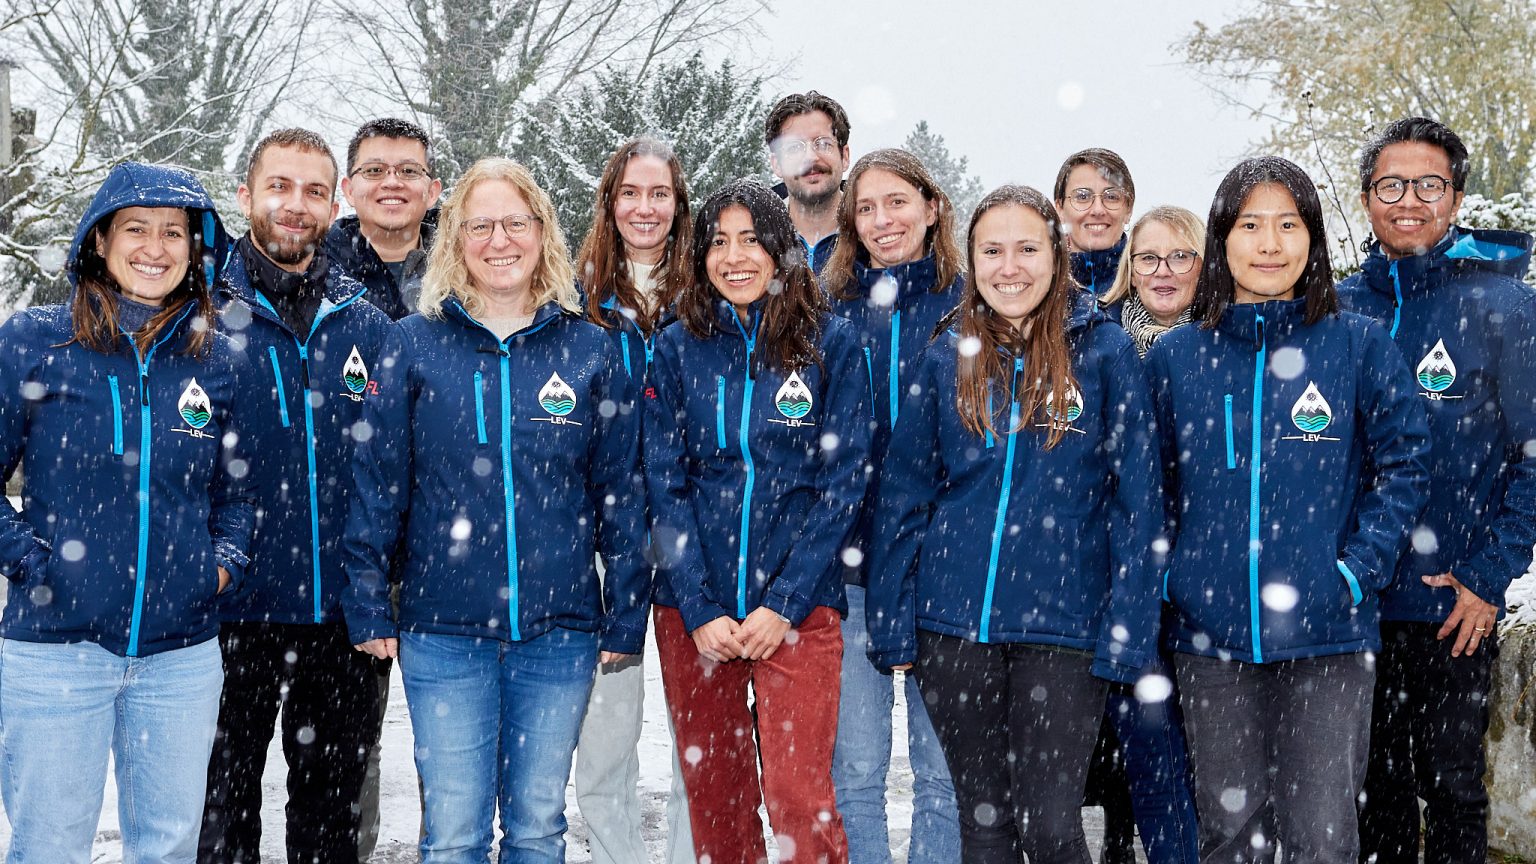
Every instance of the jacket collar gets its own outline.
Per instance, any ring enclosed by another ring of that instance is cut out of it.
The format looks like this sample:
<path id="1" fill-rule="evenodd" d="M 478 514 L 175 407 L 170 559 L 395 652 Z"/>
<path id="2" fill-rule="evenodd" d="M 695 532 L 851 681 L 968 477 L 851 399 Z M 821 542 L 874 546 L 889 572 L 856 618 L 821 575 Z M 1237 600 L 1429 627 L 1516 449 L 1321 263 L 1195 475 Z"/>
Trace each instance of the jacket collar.
<path id="1" fill-rule="evenodd" d="M 864 297 L 871 297 L 876 286 L 883 279 L 891 279 L 897 287 L 896 304 L 932 291 L 937 278 L 937 266 L 935 257 L 931 252 L 925 257 L 888 268 L 875 268 L 862 261 L 854 262 L 854 275 Z"/>
<path id="2" fill-rule="evenodd" d="M 253 308 L 264 308 L 264 304 L 256 297 L 256 288 L 250 280 L 248 269 L 239 250 L 237 248 L 232 254 L 220 287 L 222 293 L 244 302 Z M 338 305 L 350 301 L 367 290 L 365 286 L 348 276 L 333 262 L 327 262 L 323 300 L 331 305 Z"/>
<path id="3" fill-rule="evenodd" d="M 1362 268 L 1364 279 L 1372 290 L 1390 296 L 1400 291 L 1403 296 L 1416 296 L 1430 292 L 1441 286 L 1458 269 L 1467 268 L 1501 274 L 1517 280 L 1523 278 L 1530 264 L 1532 237 L 1524 232 L 1467 228 L 1453 225 L 1444 237 L 1423 254 L 1395 259 L 1388 259 L 1377 240 L 1372 242 Z"/>
<path id="4" fill-rule="evenodd" d="M 1112 280 L 1127 243 L 1127 236 L 1123 234 L 1115 245 L 1107 249 L 1071 253 L 1070 258 L 1072 274 L 1082 288 L 1091 292 L 1099 292 L 1098 285 L 1106 280 Z"/>
<path id="5" fill-rule="evenodd" d="M 467 328 L 480 332 L 490 334 L 490 330 L 467 311 L 458 298 L 450 297 L 442 303 L 445 317 Z M 539 330 L 556 318 L 566 314 L 566 310 L 557 302 L 550 301 L 537 308 L 534 312 L 533 320 L 528 327 L 518 333 L 529 333 Z M 512 334 L 512 338 L 519 334 Z"/>
<path id="6" fill-rule="evenodd" d="M 1237 341 L 1257 346 L 1259 338 L 1259 323 L 1262 318 L 1265 341 L 1269 341 L 1275 334 L 1287 334 L 1304 325 L 1306 298 L 1298 298 L 1290 300 L 1275 300 L 1262 303 L 1232 303 L 1227 306 L 1216 328 L 1222 334 Z"/>

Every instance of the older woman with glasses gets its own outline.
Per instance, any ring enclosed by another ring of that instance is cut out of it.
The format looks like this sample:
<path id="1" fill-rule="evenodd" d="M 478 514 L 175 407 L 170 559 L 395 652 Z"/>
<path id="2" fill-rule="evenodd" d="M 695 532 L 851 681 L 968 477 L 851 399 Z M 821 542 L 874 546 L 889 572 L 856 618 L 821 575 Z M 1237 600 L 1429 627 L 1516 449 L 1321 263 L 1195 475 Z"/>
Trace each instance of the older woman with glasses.
<path id="1" fill-rule="evenodd" d="M 1192 212 L 1175 206 L 1160 206 L 1149 211 L 1136 222 L 1130 233 L 1129 254 L 1121 258 L 1112 287 L 1101 299 L 1103 306 L 1116 310 L 1113 314 L 1132 337 L 1139 353 L 1144 356 L 1154 340 L 1173 327 L 1189 321 L 1205 238 L 1204 223 Z"/>
<path id="2" fill-rule="evenodd" d="M 581 320 L 566 247 L 549 198 L 523 167 L 506 159 L 484 159 L 465 173 L 446 202 L 423 288 L 420 313 L 400 323 L 398 356 L 379 363 L 380 394 L 357 432 L 357 499 L 347 529 L 347 622 L 358 648 L 381 658 L 398 654 L 413 726 L 425 807 L 423 862 L 486 861 L 499 808 L 501 824 L 500 861 L 563 861 L 564 791 L 596 664 L 640 653 L 650 585 L 643 559 L 643 496 L 638 488 L 638 425 L 632 384 L 618 349 L 599 327 Z M 391 618 L 386 575 L 398 544 L 402 557 L 399 621 Z M 595 562 L 600 554 L 607 574 L 600 585 Z"/>

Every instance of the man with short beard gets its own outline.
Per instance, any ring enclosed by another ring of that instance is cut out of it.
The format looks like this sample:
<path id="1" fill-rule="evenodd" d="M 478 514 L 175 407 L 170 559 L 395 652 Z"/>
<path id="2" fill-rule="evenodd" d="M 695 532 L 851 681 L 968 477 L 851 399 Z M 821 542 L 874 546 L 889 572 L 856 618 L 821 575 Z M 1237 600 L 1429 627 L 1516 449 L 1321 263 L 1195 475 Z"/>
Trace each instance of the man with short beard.
<path id="1" fill-rule="evenodd" d="M 765 123 L 765 140 L 769 149 L 771 170 L 782 180 L 790 217 L 811 266 L 818 274 L 830 258 L 838 236 L 838 212 L 842 199 L 842 180 L 850 160 L 848 144 L 850 128 L 846 113 L 839 103 L 814 90 L 803 94 L 791 94 L 781 99 L 771 110 Z"/>
<path id="2" fill-rule="evenodd" d="M 201 862 L 260 862 L 261 783 L 267 750 L 279 712 L 288 767 L 287 850 L 290 863 L 357 861 L 358 801 L 379 696 L 373 659 L 353 649 L 340 613 L 342 537 L 350 489 L 350 454 L 366 402 L 377 393 L 369 371 L 382 364 L 393 326 L 387 315 L 362 300 L 366 288 L 329 264 L 319 246 L 336 212 L 337 165 L 325 141 L 313 132 L 287 128 L 267 135 L 253 150 L 237 199 L 252 228 L 238 243 L 219 289 L 222 326 L 242 341 L 254 372 L 241 402 L 241 434 L 254 442 L 248 471 L 257 493 L 256 525 L 245 584 L 222 609 L 221 643 L 225 677 L 197 860 Z"/>

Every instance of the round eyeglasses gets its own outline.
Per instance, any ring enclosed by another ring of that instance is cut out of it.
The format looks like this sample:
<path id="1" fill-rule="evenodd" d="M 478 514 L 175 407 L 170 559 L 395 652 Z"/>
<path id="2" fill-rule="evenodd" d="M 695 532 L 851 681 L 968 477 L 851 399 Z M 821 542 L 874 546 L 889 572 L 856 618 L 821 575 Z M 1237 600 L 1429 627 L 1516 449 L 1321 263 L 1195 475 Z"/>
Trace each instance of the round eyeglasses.
<path id="1" fill-rule="evenodd" d="M 1096 198 L 1101 201 L 1106 210 L 1119 211 L 1125 206 L 1128 200 L 1128 196 L 1124 190 L 1114 187 L 1107 188 L 1097 193 L 1085 187 L 1072 190 L 1067 194 L 1067 200 L 1076 211 L 1088 211 Z"/>
<path id="2" fill-rule="evenodd" d="M 1188 274 L 1195 266 L 1199 257 L 1198 253 L 1190 250 L 1174 250 L 1165 257 L 1150 253 L 1140 253 L 1132 256 L 1132 263 L 1135 273 L 1142 276 L 1153 276 L 1165 262 L 1170 272 L 1176 275 Z"/>
<path id="3" fill-rule="evenodd" d="M 1450 179 L 1438 175 L 1430 174 L 1411 179 L 1394 176 L 1385 176 L 1371 183 L 1370 187 L 1379 201 L 1384 204 L 1393 204 L 1401 200 L 1411 185 L 1418 200 L 1427 204 L 1435 203 L 1443 198 L 1451 183 Z"/>

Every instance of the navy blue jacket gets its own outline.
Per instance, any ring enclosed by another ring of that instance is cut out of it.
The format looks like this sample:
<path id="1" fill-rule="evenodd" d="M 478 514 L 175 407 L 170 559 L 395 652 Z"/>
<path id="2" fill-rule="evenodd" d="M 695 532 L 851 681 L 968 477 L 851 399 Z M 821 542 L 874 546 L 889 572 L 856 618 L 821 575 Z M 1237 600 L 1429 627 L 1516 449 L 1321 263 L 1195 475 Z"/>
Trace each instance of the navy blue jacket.
<path id="1" fill-rule="evenodd" d="M 340 596 L 345 583 L 340 546 L 350 497 L 354 425 L 362 418 L 365 401 L 377 397 L 371 374 L 383 359 L 392 322 L 382 311 L 361 300 L 367 289 L 332 264 L 327 277 L 326 292 L 309 333 L 296 334 L 250 281 L 246 262 L 235 252 L 220 290 L 223 327 L 243 344 L 256 374 L 242 404 L 242 429 L 259 445 L 252 450 L 251 473 L 256 486 L 256 525 L 244 590 L 225 607 L 225 620 L 297 624 L 341 621 Z"/>
<path id="2" fill-rule="evenodd" d="M 1084 308 L 1069 323 L 1076 390 L 1063 399 L 1051 398 L 1051 419 L 1021 416 L 1023 358 L 1011 358 L 1009 385 L 996 388 L 998 433 L 978 436 L 965 427 L 955 405 L 961 337 L 954 329 L 940 336 L 923 354 L 906 396 L 879 482 L 876 526 L 867 607 L 871 660 L 880 669 L 914 661 L 917 653 L 917 628 L 982 643 L 1019 643 L 1063 646 L 1095 652 L 1094 674 L 1128 682 L 1155 656 L 1159 608 L 1154 546 L 1162 530 L 1162 494 L 1152 407 L 1140 361 L 1130 338 L 1103 315 Z M 1065 434 L 1053 449 L 1044 449 L 1050 424 L 1066 424 Z"/>
<path id="3" fill-rule="evenodd" d="M 809 265 L 816 274 L 820 275 L 831 258 L 835 250 L 839 235 L 835 232 L 822 238 L 814 244 L 809 243 L 802 235 L 796 234 Z"/>
<path id="4" fill-rule="evenodd" d="M 729 332 L 697 340 L 678 321 L 659 332 L 652 375 L 653 397 L 645 399 L 645 473 L 661 576 L 668 580 L 689 631 L 724 615 L 739 620 L 763 605 L 798 624 L 817 606 L 846 611 L 840 559 L 868 481 L 866 467 L 871 437 L 868 375 L 856 331 L 846 319 L 823 316 L 819 344 L 823 362 L 788 374 L 769 365 L 756 342 L 760 310 L 755 303 L 745 329 L 730 304 L 718 303 L 718 316 Z"/>
<path id="5" fill-rule="evenodd" d="M 532 324 L 503 340 L 472 318 L 456 300 L 448 300 L 440 320 L 411 315 L 395 327 L 399 356 L 387 357 L 374 371 L 379 390 L 365 407 L 366 440 L 359 438 L 353 468 L 358 491 L 346 525 L 345 568 L 349 581 L 342 603 L 353 643 L 409 631 L 526 641 L 559 627 L 599 633 L 601 649 L 636 654 L 643 646 L 650 582 L 644 559 L 643 495 L 638 465 L 638 418 L 632 381 L 623 372 L 621 357 L 600 328 L 550 304 L 538 309 Z M 387 577 L 397 541 L 404 537 L 398 628 L 391 620 Z M 595 561 L 601 553 L 607 573 L 600 586 Z"/>
<path id="6" fill-rule="evenodd" d="M 408 274 L 403 281 L 398 281 L 361 232 L 358 218 L 354 215 L 340 218 L 333 222 L 324 240 L 324 251 L 328 261 L 367 288 L 366 299 L 381 310 L 392 320 L 398 320 L 414 312 L 415 300 L 419 298 L 421 286 L 421 273 Z M 421 248 L 423 252 L 429 251 L 436 232 L 438 209 L 427 210 L 421 224 Z"/>
<path id="7" fill-rule="evenodd" d="M 937 278 L 937 266 L 932 254 L 922 259 L 887 269 L 876 269 L 855 261 L 854 270 L 857 298 L 848 301 L 832 297 L 832 311 L 852 322 L 859 333 L 873 399 L 875 425 L 871 453 L 871 477 L 877 476 L 905 393 L 902 385 L 915 371 L 917 357 L 932 339 L 938 321 L 958 304 L 964 287 L 963 274 L 939 292 L 932 292 Z M 862 551 L 861 565 L 845 569 L 844 581 L 863 585 L 866 581 L 868 556 L 872 541 L 876 486 L 871 482 L 850 543 Z M 876 287 L 887 278 L 895 289 L 891 299 L 877 302 L 891 287 Z"/>
<path id="8" fill-rule="evenodd" d="M 1305 326 L 1303 300 L 1230 305 L 1215 330 L 1196 325 L 1174 328 L 1154 343 L 1146 359 L 1163 439 L 1169 509 L 1177 534 L 1163 594 L 1174 605 L 1174 650 L 1209 656 L 1229 654 L 1257 663 L 1379 649 L 1379 593 L 1392 582 L 1395 561 L 1415 525 L 1428 493 L 1428 427 L 1408 370 L 1383 327 L 1348 312 Z"/>
<path id="9" fill-rule="evenodd" d="M 73 340 L 72 308 L 78 295 L 67 304 L 26 309 L 0 325 L 0 476 L 9 477 L 21 464 L 26 478 L 22 513 L 0 506 L 0 568 L 12 584 L 0 629 L 0 637 L 32 642 L 93 642 L 120 656 L 145 656 L 201 643 L 218 635 L 217 566 L 228 569 L 235 591 L 244 574 L 253 516 L 246 484 L 249 462 L 233 412 L 249 369 L 229 338 L 215 333 L 206 356 L 182 354 L 194 326 L 195 307 L 189 305 L 141 359 L 126 332 L 105 355 Z M 179 169 L 129 164 L 113 171 L 82 218 L 69 256 L 71 281 L 75 281 L 79 248 L 91 227 L 120 208 L 135 206 L 190 208 L 209 254 L 204 264 L 215 278 L 228 242 L 209 199 L 191 175 Z"/>
<path id="10" fill-rule="evenodd" d="M 1121 258 L 1127 248 L 1128 238 L 1124 234 L 1115 245 L 1107 249 L 1070 253 L 1070 261 L 1073 278 L 1092 298 L 1094 303 L 1112 320 L 1119 324 L 1121 311 L 1119 304 L 1107 307 L 1103 306 L 1101 299 L 1112 288 Z"/>
<path id="11" fill-rule="evenodd" d="M 1387 325 L 1406 362 L 1415 370 L 1417 397 L 1427 409 L 1433 447 L 1429 460 L 1430 494 L 1421 532 L 1397 564 L 1397 578 L 1384 596 L 1382 614 L 1385 620 L 1441 622 L 1455 606 L 1454 590 L 1424 585 L 1421 576 L 1451 572 L 1466 588 L 1503 611 L 1506 587 L 1531 566 L 1536 530 L 1536 350 L 1536 292 L 1520 281 L 1530 264 L 1532 237 L 1520 232 L 1455 229 L 1425 255 L 1391 261 L 1376 246 L 1364 263 L 1364 270 L 1338 286 L 1345 306 Z"/>

